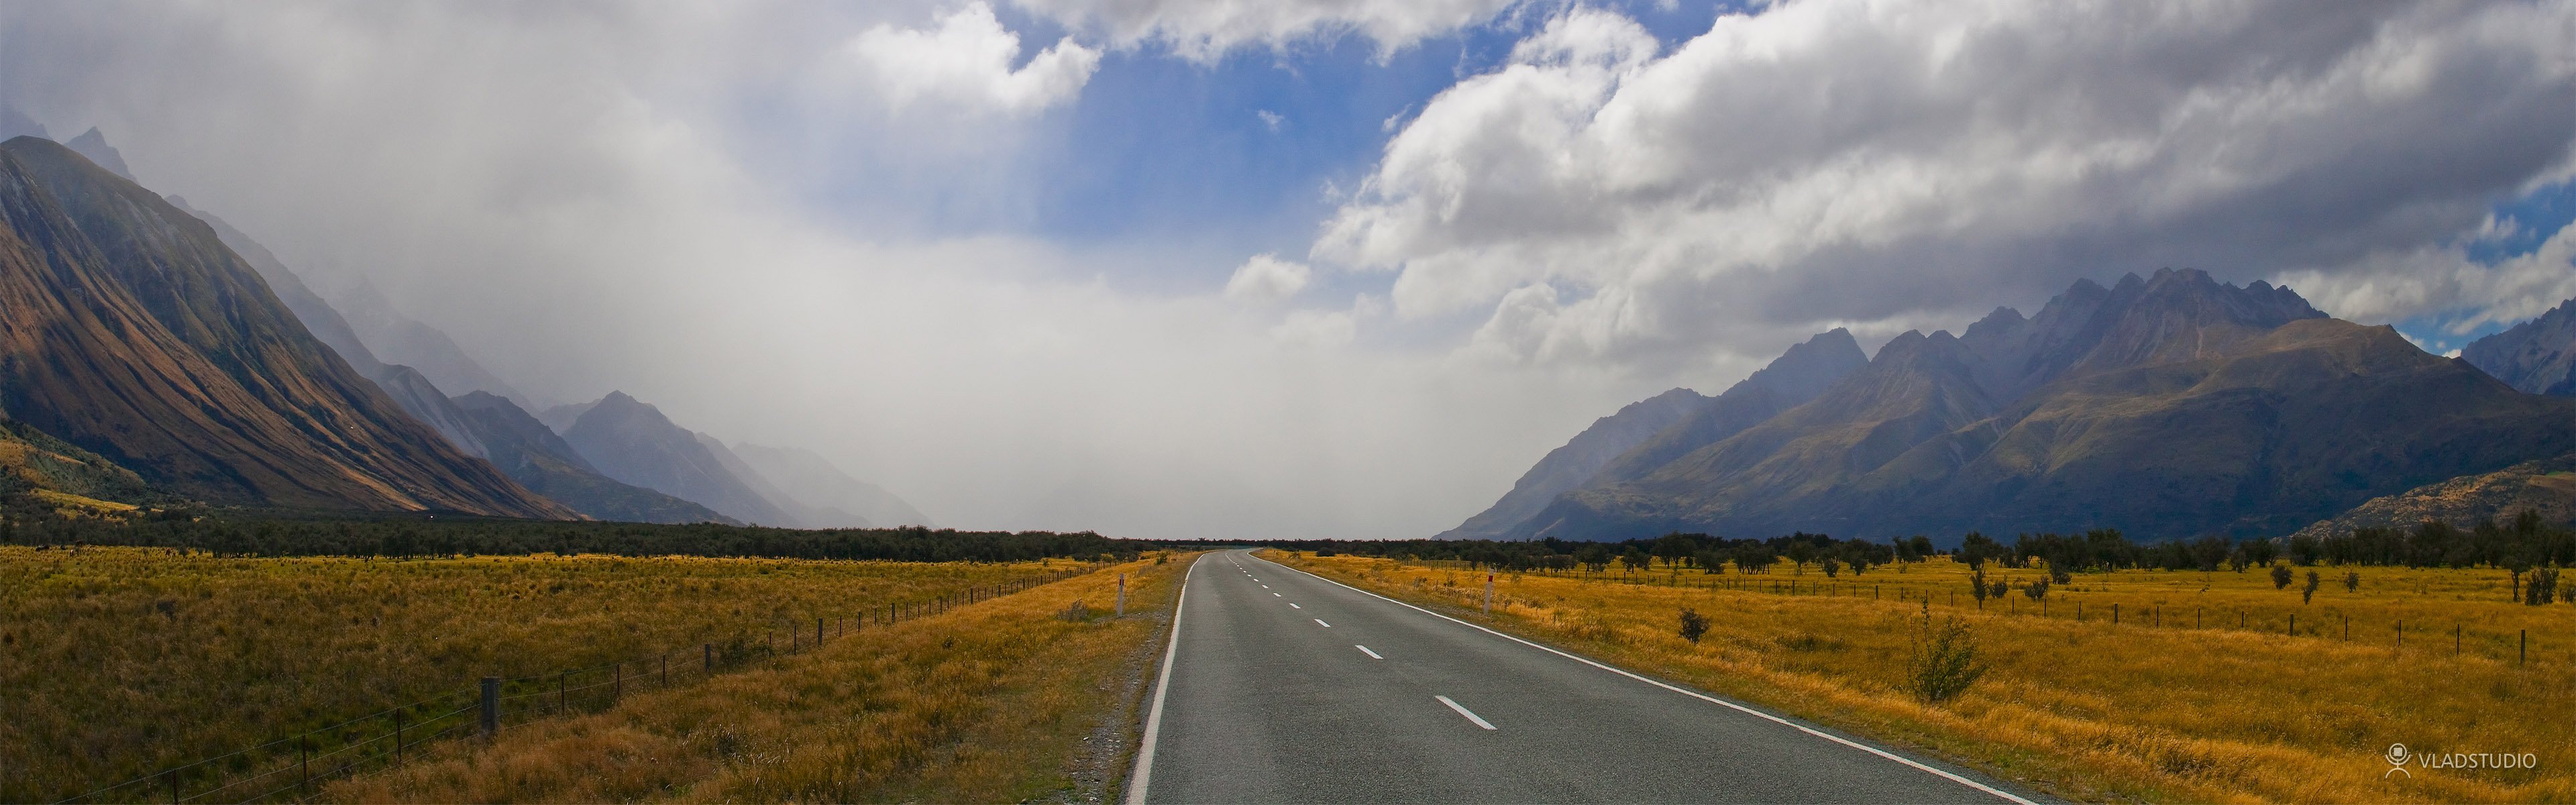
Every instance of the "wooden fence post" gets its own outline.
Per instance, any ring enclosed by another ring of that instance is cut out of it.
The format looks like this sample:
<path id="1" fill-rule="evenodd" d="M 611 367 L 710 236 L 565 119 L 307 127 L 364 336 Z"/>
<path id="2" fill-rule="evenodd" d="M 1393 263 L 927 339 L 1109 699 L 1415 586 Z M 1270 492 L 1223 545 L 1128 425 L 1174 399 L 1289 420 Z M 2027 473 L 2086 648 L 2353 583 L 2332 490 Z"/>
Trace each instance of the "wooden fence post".
<path id="1" fill-rule="evenodd" d="M 714 658 L 711 643 L 703 644 L 705 668 L 707 673 L 712 674 L 713 670 Z"/>
<path id="2" fill-rule="evenodd" d="M 499 698 L 501 679 L 493 675 L 481 678 L 480 701 L 480 725 L 482 736 L 489 740 L 496 735 L 499 724 Z"/>

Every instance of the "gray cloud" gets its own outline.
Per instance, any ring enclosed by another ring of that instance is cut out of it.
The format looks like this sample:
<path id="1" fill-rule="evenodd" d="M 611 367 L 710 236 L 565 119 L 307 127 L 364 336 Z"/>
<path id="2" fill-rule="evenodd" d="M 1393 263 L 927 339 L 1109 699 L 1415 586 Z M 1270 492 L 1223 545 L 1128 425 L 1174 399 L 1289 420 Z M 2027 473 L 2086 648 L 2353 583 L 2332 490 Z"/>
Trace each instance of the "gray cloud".
<path id="1" fill-rule="evenodd" d="M 1713 344 L 1771 344 L 1836 323 L 1880 330 L 1924 320 L 1955 323 L 2000 301 L 2034 301 L 2078 278 L 2168 266 L 2197 266 L 2234 279 L 2298 278 L 2345 311 L 2385 316 L 2504 300 L 2474 281 L 2419 288 L 2411 303 L 2349 278 L 2402 276 L 2446 268 L 2416 261 L 2475 231 L 2494 203 L 2566 174 L 2576 130 L 2576 9 L 2548 4 L 1915 3 L 1815 0 L 1720 19 L 1710 32 L 1655 56 L 1643 32 L 1611 12 L 1575 9 L 1523 44 L 1511 64 L 1448 89 L 1397 134 L 1356 200 L 1343 207 L 1313 248 L 1319 262 L 1395 273 L 1394 306 L 1412 317 L 1491 309 L 1479 346 L 1531 360 L 1689 363 Z"/>

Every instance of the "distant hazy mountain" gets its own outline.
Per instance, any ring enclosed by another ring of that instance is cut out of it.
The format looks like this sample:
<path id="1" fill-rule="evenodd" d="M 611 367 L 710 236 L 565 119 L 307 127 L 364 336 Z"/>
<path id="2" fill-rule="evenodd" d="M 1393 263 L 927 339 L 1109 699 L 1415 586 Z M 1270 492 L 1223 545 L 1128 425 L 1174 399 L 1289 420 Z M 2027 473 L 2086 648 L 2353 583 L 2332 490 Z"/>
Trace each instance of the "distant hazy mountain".
<path id="1" fill-rule="evenodd" d="M 797 526 L 799 521 L 760 493 L 724 458 L 720 458 L 696 432 L 677 426 L 656 408 L 614 391 L 580 413 L 562 435 L 565 441 L 603 475 L 625 483 L 648 488 L 699 504 L 740 521 L 764 525 Z"/>
<path id="2" fill-rule="evenodd" d="M 108 144 L 99 128 L 93 127 L 63 145 L 87 158 L 94 164 L 130 181 L 134 179 L 120 152 Z"/>
<path id="3" fill-rule="evenodd" d="M 2576 449 L 2576 402 L 2521 394 L 2462 363 L 2425 354 L 2391 330 L 2328 319 L 2286 288 L 2223 286 L 2199 271 L 2160 271 L 2152 278 L 2126 277 L 2113 289 L 2081 281 L 2029 319 L 2003 308 L 1960 335 L 1906 333 L 1816 398 L 1626 480 L 1569 491 L 1505 535 L 1616 539 L 1677 529 L 1753 537 L 1804 530 L 1873 538 L 1922 533 L 1950 541 L 1969 528 L 1998 533 L 2111 526 L 2148 539 L 2206 534 L 2278 536 L 2381 495 Z"/>
<path id="4" fill-rule="evenodd" d="M 856 479 L 823 457 L 805 449 L 769 447 L 737 443 L 730 451 L 778 490 L 787 500 L 782 502 L 800 507 L 797 515 L 810 527 L 867 527 L 932 526 L 936 524 L 903 499 L 875 485 Z"/>
<path id="5" fill-rule="evenodd" d="M 489 450 L 475 432 L 475 427 L 462 410 L 436 386 L 410 367 L 398 365 L 386 365 L 375 377 L 378 386 L 408 413 L 434 429 L 452 445 L 479 458 L 490 458 Z"/>
<path id="6" fill-rule="evenodd" d="M 488 448 L 488 458 L 504 472 L 531 489 L 591 517 L 608 521 L 671 523 L 709 522 L 740 523 L 701 505 L 646 488 L 623 483 L 599 473 L 564 440 L 509 399 L 478 390 L 452 400 L 467 419 L 474 437 Z"/>
<path id="7" fill-rule="evenodd" d="M 2522 510 L 2536 511 L 2552 526 L 2576 522 L 2576 453 L 2547 459 L 2530 461 L 2492 472 L 2462 476 L 2372 499 L 2341 514 L 2306 527 L 2293 536 L 2325 537 L 2342 536 L 2364 527 L 2410 528 L 2427 521 L 2438 521 L 2465 528 L 2473 527 L 2479 520 L 2491 517 L 2504 524 Z"/>
<path id="8" fill-rule="evenodd" d="M 155 486 L 213 502 L 330 509 L 439 510 L 522 517 L 570 517 L 572 511 L 528 491 L 402 411 L 382 390 L 314 336 L 270 291 L 267 283 L 204 222 L 52 141 L 23 136 L 0 146 L 0 411 L 132 471 Z"/>
<path id="9" fill-rule="evenodd" d="M 540 422 L 559 434 L 569 432 L 582 415 L 599 404 L 601 399 L 588 402 L 574 403 L 556 406 L 534 413 Z"/>
<path id="10" fill-rule="evenodd" d="M 374 285 L 360 278 L 326 290 L 333 305 L 378 359 L 411 366 L 452 395 L 483 390 L 532 405 L 531 398 L 489 371 L 466 352 L 445 331 L 402 314 Z"/>
<path id="11" fill-rule="evenodd" d="M 2529 393 L 2576 397 L 2576 300 L 2570 300 L 2543 315 L 2499 333 L 2478 340 L 2461 349 L 2463 359 L 2519 390 Z"/>
<path id="12" fill-rule="evenodd" d="M 45 127 L 27 116 L 15 107 L 0 103 L 0 141 L 22 136 L 31 136 L 44 139 L 52 139 Z"/>

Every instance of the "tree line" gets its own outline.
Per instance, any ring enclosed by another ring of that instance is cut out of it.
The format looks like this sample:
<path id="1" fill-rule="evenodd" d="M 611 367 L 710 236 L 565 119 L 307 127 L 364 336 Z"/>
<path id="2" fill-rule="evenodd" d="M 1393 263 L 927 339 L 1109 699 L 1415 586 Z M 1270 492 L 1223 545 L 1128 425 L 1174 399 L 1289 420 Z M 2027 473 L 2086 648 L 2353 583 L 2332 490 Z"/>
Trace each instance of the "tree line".
<path id="1" fill-rule="evenodd" d="M 1107 538 L 1093 532 L 990 532 L 919 528 L 802 530 L 705 524 L 655 524 L 465 519 L 231 519 L 194 517 L 0 519 L 0 543 L 36 546 L 116 546 L 182 548 L 243 557 L 316 556 L 418 557 L 467 555 L 600 554 L 641 557 L 665 555 L 928 562 L 1013 562 L 1047 558 L 1130 559 L 1157 546 L 1143 541 Z"/>
<path id="2" fill-rule="evenodd" d="M 1712 573 L 1764 573 L 1785 560 L 1800 569 L 1812 563 L 1831 573 L 1863 573 L 1873 567 L 1945 555 L 1976 567 L 1989 562 L 2019 569 L 2043 563 L 2055 576 L 2070 572 L 2133 569 L 2192 570 L 2243 569 L 2276 564 L 2496 568 L 2517 574 L 2536 569 L 2576 567 L 2576 530 L 2548 522 L 2535 511 L 2525 510 L 2505 520 L 2487 518 L 2466 529 L 2431 520 L 2410 528 L 2365 527 L 2344 535 L 2237 541 L 2217 536 L 2139 544 L 2112 527 L 2073 533 L 2019 533 L 2009 544 L 1979 532 L 1966 533 L 1956 548 L 1938 549 L 1927 535 L 1915 535 L 1883 542 L 1800 532 L 1766 539 L 1733 539 L 1683 531 L 1616 542 L 1453 540 L 1320 540 L 1268 542 L 1287 549 L 1391 558 L 1456 561 L 1507 571 L 1584 569 L 1600 573 L 1615 564 L 1632 571 L 1658 566 Z"/>

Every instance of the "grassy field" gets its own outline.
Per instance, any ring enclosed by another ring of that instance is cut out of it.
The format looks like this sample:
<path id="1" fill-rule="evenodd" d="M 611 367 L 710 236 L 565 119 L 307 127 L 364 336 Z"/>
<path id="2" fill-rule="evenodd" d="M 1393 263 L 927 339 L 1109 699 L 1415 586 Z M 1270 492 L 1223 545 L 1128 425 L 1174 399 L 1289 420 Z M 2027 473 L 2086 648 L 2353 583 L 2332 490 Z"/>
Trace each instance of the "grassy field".
<path id="1" fill-rule="evenodd" d="M 1073 567 L 1065 561 L 998 564 L 535 556 L 393 561 L 337 558 L 247 559 L 147 548 L 38 549 L 0 545 L 0 691 L 0 801 L 54 801 L 96 787 L 472 685 L 480 676 L 524 677 L 684 648 L 694 651 L 702 641 L 776 640 L 782 649 L 800 639 L 769 627 L 792 623 L 809 635 L 815 617 L 831 617 L 840 629 L 848 616 Z"/>
<path id="2" fill-rule="evenodd" d="M 2015 590 L 1980 609 L 1968 594 L 1968 567 L 1938 557 L 1924 563 L 1829 579 L 1812 565 L 1799 574 L 1786 563 L 1768 574 L 1570 572 L 1498 576 L 1493 622 L 1503 629 L 1828 724 L 1933 751 L 2057 795 L 2084 800 L 2569 802 L 2576 792 L 2576 606 L 2508 603 L 2510 576 L 2498 570 L 2296 567 L 2294 583 L 2278 590 L 2266 571 L 2080 573 L 2036 603 L 2019 590 L 2046 571 L 1987 568 Z M 1481 604 L 1484 572 L 1379 559 L 1269 553 L 1273 558 L 1349 583 L 1458 613 Z M 1928 607 L 1932 619 L 1960 618 L 1992 670 L 1964 694 L 1937 707 L 1920 704 L 1903 688 L 1913 635 Z M 2414 768 L 2389 780 L 2382 754 L 2393 742 L 2422 753 L 2531 753 L 2537 769 L 2470 770 Z M 1708 617 L 1710 630 L 1696 645 L 1678 636 L 1679 611 L 1687 606 Z M 2323 582 L 2307 603 L 2301 597 L 2309 569 Z M 2345 573 L 2359 573 L 2357 589 L 2344 588 Z"/>
<path id="3" fill-rule="evenodd" d="M 495 742 L 451 741 L 402 769 L 337 783 L 321 793 L 329 801 L 873 801 L 1008 802 L 1036 799 L 1077 801 L 1076 766 L 1122 769 L 1132 750 L 1132 712 L 1151 642 L 1162 631 L 1189 555 L 1164 563 L 1142 560 L 893 626 L 861 639 L 826 642 L 820 650 L 679 692 L 639 694 L 602 713 L 542 721 L 504 730 Z M 1129 616 L 1110 618 L 1119 573 L 1130 574 Z M 1065 616 L 1077 601 L 1090 612 L 1080 617 Z M 1114 802 L 1114 790 L 1089 792 Z"/>

